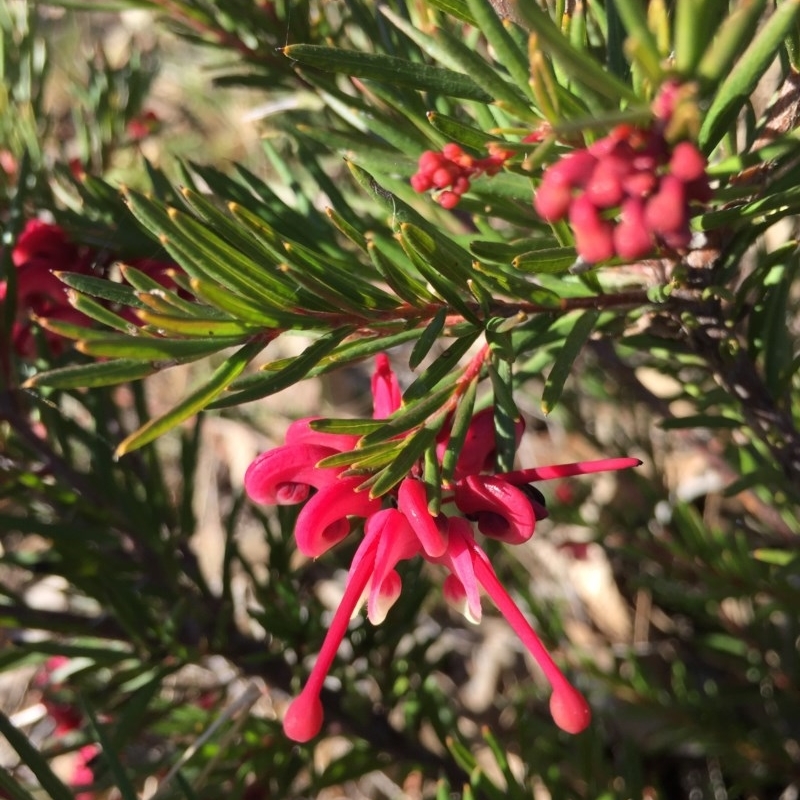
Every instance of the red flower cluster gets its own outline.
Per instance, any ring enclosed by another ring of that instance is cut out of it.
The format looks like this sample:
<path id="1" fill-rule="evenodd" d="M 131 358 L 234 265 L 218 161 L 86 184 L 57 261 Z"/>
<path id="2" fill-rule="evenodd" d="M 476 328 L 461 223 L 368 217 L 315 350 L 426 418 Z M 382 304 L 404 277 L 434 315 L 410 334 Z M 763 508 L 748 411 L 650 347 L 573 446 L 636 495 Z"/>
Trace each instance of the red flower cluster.
<path id="1" fill-rule="evenodd" d="M 108 254 L 101 255 L 90 248 L 73 243 L 60 226 L 35 219 L 27 222 L 11 251 L 11 261 L 16 270 L 16 318 L 12 327 L 12 347 L 17 354 L 25 358 L 32 358 L 36 353 L 36 345 L 31 316 L 83 325 L 91 324 L 91 320 L 70 305 L 66 287 L 55 274 L 60 271 L 85 274 L 106 268 L 112 261 Z M 174 283 L 168 273 L 176 265 L 151 259 L 133 259 L 128 263 L 151 277 L 166 288 L 174 288 Z M 44 330 L 45 341 L 51 354 L 58 355 L 63 351 L 65 340 L 56 333 Z M 8 281 L 0 281 L 0 303 L 5 303 L 8 290 Z M 140 320 L 131 312 L 124 310 L 120 313 L 134 324 L 140 324 Z"/>
<path id="2" fill-rule="evenodd" d="M 551 223 L 568 218 L 574 234 L 577 252 L 586 262 L 595 263 L 617 256 L 628 261 L 648 256 L 660 245 L 679 251 L 688 247 L 691 237 L 690 225 L 691 203 L 709 201 L 711 193 L 704 156 L 692 142 L 682 141 L 673 146 L 666 139 L 663 132 L 671 112 L 671 104 L 660 97 L 654 106 L 657 113 L 655 124 L 650 130 L 621 125 L 585 149 L 574 151 L 547 169 L 535 197 L 534 206 L 538 214 Z"/>
<path id="3" fill-rule="evenodd" d="M 464 152 L 460 146 L 454 143 L 448 143 L 443 148 L 441 153 L 429 150 L 422 153 L 418 163 L 418 170 L 411 178 L 411 185 L 416 192 L 422 193 L 432 189 L 439 190 L 436 200 L 443 208 L 450 209 L 455 207 L 463 194 L 470 189 L 471 179 L 485 173 L 492 176 L 501 170 L 506 160 L 512 155 L 509 151 L 497 148 L 485 158 L 476 158 Z"/>
<path id="4" fill-rule="evenodd" d="M 26 225 L 16 242 L 11 254 L 11 261 L 16 270 L 16 298 L 17 318 L 12 327 L 12 342 L 14 350 L 23 357 L 31 357 L 36 353 L 35 342 L 29 314 L 81 324 L 87 321 L 85 316 L 71 307 L 68 301 L 65 285 L 54 275 L 54 271 L 89 273 L 95 256 L 88 249 L 80 247 L 69 241 L 66 234 L 59 226 L 32 219 Z M 53 333 L 45 332 L 45 338 L 52 354 L 58 354 L 63 348 L 64 339 Z M 7 282 L 0 283 L 0 302 L 6 302 Z"/>
<path id="5" fill-rule="evenodd" d="M 314 559 L 348 536 L 363 521 L 364 536 L 354 556 L 342 601 L 337 609 L 306 686 L 286 711 L 283 724 L 287 737 L 306 742 L 318 733 L 324 720 L 319 694 L 351 618 L 365 600 L 368 620 L 378 625 L 401 593 L 401 579 L 396 569 L 398 562 L 418 556 L 447 570 L 442 590 L 446 599 L 475 623 L 481 619 L 480 589 L 488 594 L 542 668 L 553 689 L 550 706 L 556 725 L 575 734 L 589 725 L 590 713 L 587 703 L 558 668 L 533 629 L 497 577 L 485 552 L 476 541 L 473 523 L 482 534 L 512 544 L 524 543 L 533 535 L 536 519 L 547 516 L 539 493 L 529 485 L 533 481 L 627 468 L 641 463 L 631 458 L 609 459 L 487 475 L 494 461 L 495 441 L 491 408 L 474 416 L 450 486 L 443 487 L 442 506 L 448 512 L 431 515 L 421 465 L 416 465 L 390 494 L 376 499 L 361 489 L 365 476 L 348 476 L 346 467 L 321 467 L 317 464 L 327 457 L 355 449 L 359 437 L 316 432 L 310 425 L 311 419 L 302 419 L 289 426 L 284 444 L 258 456 L 245 474 L 245 488 L 252 501 L 268 504 L 305 504 L 296 521 L 295 536 L 299 551 Z M 399 408 L 401 399 L 398 383 L 385 355 L 379 355 L 372 383 L 375 418 L 384 418 Z M 447 431 L 438 447 L 440 459 L 447 445 Z"/>

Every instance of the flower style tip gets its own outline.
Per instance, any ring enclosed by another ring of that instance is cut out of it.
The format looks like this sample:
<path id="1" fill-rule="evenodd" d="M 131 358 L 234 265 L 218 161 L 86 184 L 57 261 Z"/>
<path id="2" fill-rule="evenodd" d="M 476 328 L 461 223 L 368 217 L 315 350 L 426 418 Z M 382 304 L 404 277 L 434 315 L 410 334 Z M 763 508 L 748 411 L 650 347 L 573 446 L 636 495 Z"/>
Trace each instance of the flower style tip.
<path id="1" fill-rule="evenodd" d="M 591 721 L 591 711 L 587 702 L 581 693 L 570 684 L 564 681 L 563 685 L 559 685 L 552 693 L 549 705 L 552 718 L 556 725 L 567 733 L 574 734 L 580 733 L 587 728 Z"/>
<path id="2" fill-rule="evenodd" d="M 284 715 L 282 725 L 287 738 L 300 743 L 307 742 L 316 736 L 321 729 L 323 722 L 323 711 L 322 704 L 317 694 L 305 690 L 291 702 Z"/>
<path id="3" fill-rule="evenodd" d="M 475 575 L 478 581 L 539 665 L 553 690 L 550 702 L 551 714 L 555 723 L 565 732 L 578 733 L 587 727 L 592 716 L 588 704 L 578 690 L 573 687 L 556 664 L 532 627 L 497 577 L 485 553 L 473 542 L 471 548 Z"/>
<path id="4" fill-rule="evenodd" d="M 284 715 L 283 728 L 288 738 L 300 742 L 308 741 L 321 730 L 323 719 L 323 712 L 320 696 L 324 681 L 333 663 L 340 644 L 346 633 L 349 622 L 367 587 L 374 569 L 377 543 L 375 537 L 369 537 L 364 539 L 357 550 L 350 570 L 342 599 L 336 610 L 307 682 L 300 694 L 292 702 Z"/>

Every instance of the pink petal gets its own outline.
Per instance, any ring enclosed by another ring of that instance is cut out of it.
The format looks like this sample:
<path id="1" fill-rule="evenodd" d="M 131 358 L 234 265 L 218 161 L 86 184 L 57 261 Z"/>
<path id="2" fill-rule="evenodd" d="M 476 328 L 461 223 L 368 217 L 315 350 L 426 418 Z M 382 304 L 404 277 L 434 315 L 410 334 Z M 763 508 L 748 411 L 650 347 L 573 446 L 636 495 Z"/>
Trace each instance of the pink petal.
<path id="1" fill-rule="evenodd" d="M 308 417 L 294 421 L 287 429 L 284 440 L 286 445 L 295 444 L 310 444 L 329 448 L 337 452 L 346 452 L 355 449 L 360 437 L 358 435 L 326 433 L 312 429 L 310 423 L 322 417 Z"/>
<path id="2" fill-rule="evenodd" d="M 444 556 L 436 560 L 449 568 L 455 578 L 461 584 L 460 592 L 451 580 L 445 590 L 447 599 L 460 600 L 461 592 L 466 602 L 464 613 L 467 619 L 476 624 L 480 621 L 482 614 L 479 589 L 475 574 L 473 562 L 472 549 L 475 545 L 471 526 L 465 519 L 458 517 L 448 518 L 448 548 Z M 462 600 L 459 604 L 464 605 Z"/>
<path id="3" fill-rule="evenodd" d="M 470 610 L 466 592 L 462 583 L 455 575 L 451 574 L 444 579 L 442 590 L 443 595 L 448 604 L 455 610 L 466 618 L 470 623 L 477 624 L 480 622 L 480 618 L 475 618 Z"/>
<path id="4" fill-rule="evenodd" d="M 284 715 L 283 724 L 285 734 L 294 741 L 305 742 L 317 735 L 323 723 L 323 710 L 319 697 L 326 676 L 329 671 L 346 631 L 353 612 L 370 578 L 374 566 L 375 540 L 364 539 L 359 547 L 351 567 L 343 598 L 336 611 L 308 680 L 302 691 L 292 702 Z"/>
<path id="5" fill-rule="evenodd" d="M 528 540 L 533 535 L 536 519 L 531 502 L 524 492 L 501 477 L 471 475 L 457 483 L 455 489 L 455 501 L 458 508 L 467 516 L 474 516 L 477 520 L 479 530 L 486 535 L 511 544 L 519 544 Z"/>
<path id="6" fill-rule="evenodd" d="M 371 386 L 373 398 L 373 418 L 382 419 L 389 416 L 400 407 L 402 400 L 398 380 L 390 365 L 388 357 L 383 353 L 378 353 L 375 358 L 375 369 L 371 381 Z"/>
<path id="7" fill-rule="evenodd" d="M 357 488 L 363 481 L 363 477 L 342 478 L 322 487 L 307 503 L 298 516 L 295 528 L 295 536 L 298 548 L 304 555 L 315 558 L 321 555 L 348 535 L 350 527 L 347 517 L 367 517 L 379 510 L 381 506 L 381 499 L 371 499 L 367 491 L 357 492 Z"/>
<path id="8" fill-rule="evenodd" d="M 368 601 L 368 618 L 374 625 L 382 622 L 391 606 L 399 596 L 401 588 L 401 579 L 394 569 L 399 561 L 408 559 L 420 553 L 420 543 L 405 515 L 396 509 L 385 509 L 371 516 L 367 522 L 366 528 L 372 533 L 373 529 L 379 531 L 375 561 Z"/>
<path id="9" fill-rule="evenodd" d="M 333 449 L 310 444 L 306 445 L 284 445 L 262 453 L 249 466 L 245 474 L 244 483 L 247 494 L 255 502 L 269 505 L 298 503 L 306 499 L 311 487 L 318 489 L 334 481 L 344 468 L 333 468 L 319 469 L 315 465 L 324 458 L 337 453 Z"/>
<path id="10" fill-rule="evenodd" d="M 398 509 L 405 516 L 419 541 L 427 557 L 434 558 L 442 555 L 447 547 L 447 539 L 440 529 L 436 519 L 429 513 L 427 494 L 424 483 L 412 478 L 406 478 L 401 483 L 398 490 Z"/>
<path id="11" fill-rule="evenodd" d="M 472 548 L 474 573 L 477 579 L 529 651 L 539 664 L 553 689 L 550 704 L 551 713 L 556 724 L 568 733 L 578 733 L 587 727 L 591 719 L 591 714 L 588 704 L 581 694 L 571 685 L 542 644 L 538 636 L 498 579 L 487 556 L 474 542 Z"/>

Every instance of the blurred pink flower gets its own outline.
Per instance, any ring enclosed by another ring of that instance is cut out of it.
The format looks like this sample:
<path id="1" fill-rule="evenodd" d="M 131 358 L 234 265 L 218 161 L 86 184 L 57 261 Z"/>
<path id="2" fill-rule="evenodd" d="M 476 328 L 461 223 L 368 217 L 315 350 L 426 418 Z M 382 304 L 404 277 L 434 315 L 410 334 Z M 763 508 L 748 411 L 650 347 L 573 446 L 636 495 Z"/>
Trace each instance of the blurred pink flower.
<path id="1" fill-rule="evenodd" d="M 66 287 L 53 273 L 60 271 L 86 273 L 90 271 L 93 258 L 91 251 L 70 242 L 65 232 L 57 225 L 37 220 L 31 220 L 26 223 L 11 252 L 11 261 L 16 270 L 16 318 L 12 328 L 12 347 L 22 357 L 32 357 L 36 351 L 31 316 L 55 319 L 77 324 L 84 324 L 89 320 L 69 304 Z M 65 340 L 53 332 L 45 331 L 44 336 L 51 353 L 56 355 L 64 349 Z M 8 283 L 4 280 L 0 285 L 0 302 L 7 302 Z"/>

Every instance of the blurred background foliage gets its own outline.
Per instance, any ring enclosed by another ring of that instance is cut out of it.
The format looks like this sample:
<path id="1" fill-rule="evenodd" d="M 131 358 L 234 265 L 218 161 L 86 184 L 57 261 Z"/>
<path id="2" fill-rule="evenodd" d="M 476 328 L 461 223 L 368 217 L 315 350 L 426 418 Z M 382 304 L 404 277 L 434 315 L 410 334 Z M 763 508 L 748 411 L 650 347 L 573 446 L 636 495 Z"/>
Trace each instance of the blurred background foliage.
<path id="1" fill-rule="evenodd" d="M 40 2 L 0 1 L 0 220 L 3 226 L 2 392 L 0 396 L 0 740 L 0 795 L 27 800 L 40 797 L 445 798 L 794 798 L 800 790 L 799 684 L 800 332 L 797 241 L 800 2 L 678 0 L 511 3 L 474 0 L 308 1 L 125 0 Z M 645 461 L 635 473 L 545 487 L 550 516 L 522 548 L 490 548 L 497 569 L 592 704 L 595 722 L 576 738 L 552 727 L 541 681 L 498 617 L 468 628 L 442 605 L 435 571 L 408 563 L 401 598 L 381 627 L 356 618 L 325 688 L 325 734 L 305 747 L 283 736 L 280 715 L 318 649 L 355 546 L 346 544 L 313 563 L 298 556 L 291 535 L 295 510 L 255 508 L 242 494 L 243 470 L 300 415 L 367 416 L 369 356 L 389 350 L 407 393 L 408 415 L 436 412 L 463 356 L 481 335 L 489 342 L 499 432 L 520 412 L 528 425 L 517 457 L 525 466 L 624 453 Z M 570 228 L 539 219 L 530 204 L 544 165 L 625 123 L 648 124 L 652 99 L 668 78 L 689 87 L 672 122 L 708 156 L 715 196 L 696 219 L 690 251 L 629 264 L 578 265 Z M 17 318 L 12 250 L 27 221 L 37 217 L 59 224 L 90 267 L 59 266 L 83 321 L 32 323 L 35 350 L 21 358 L 10 345 Z M 422 152 L 454 141 L 479 156 L 495 141 L 514 153 L 499 176 L 476 179 L 453 213 L 409 186 Z M 152 278 L 151 264 L 167 265 L 170 283 Z M 75 348 L 51 345 L 57 333 L 77 342 Z"/>

